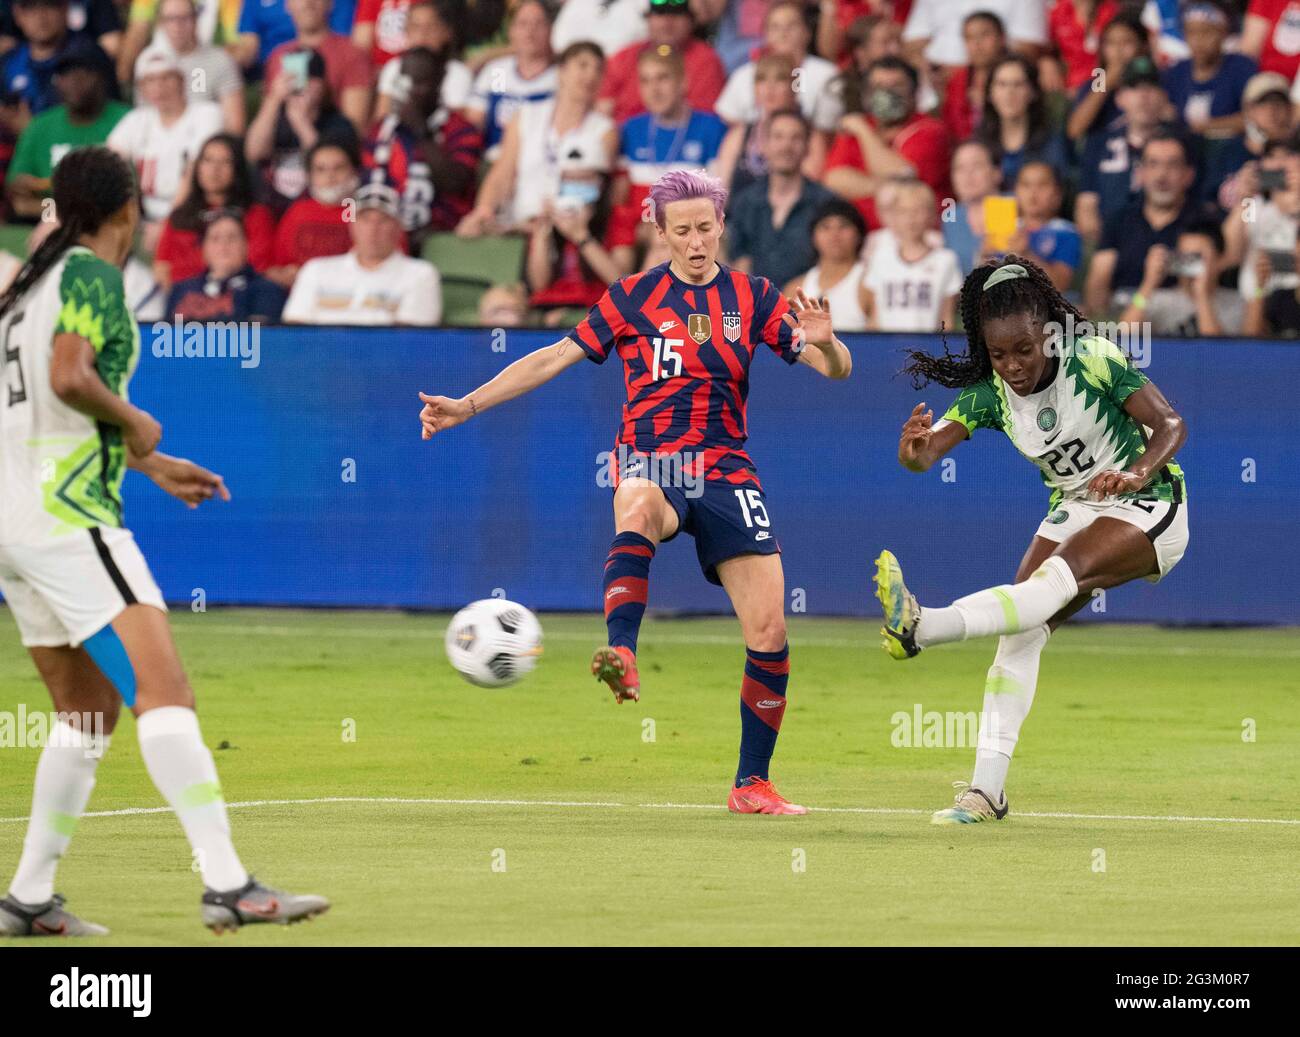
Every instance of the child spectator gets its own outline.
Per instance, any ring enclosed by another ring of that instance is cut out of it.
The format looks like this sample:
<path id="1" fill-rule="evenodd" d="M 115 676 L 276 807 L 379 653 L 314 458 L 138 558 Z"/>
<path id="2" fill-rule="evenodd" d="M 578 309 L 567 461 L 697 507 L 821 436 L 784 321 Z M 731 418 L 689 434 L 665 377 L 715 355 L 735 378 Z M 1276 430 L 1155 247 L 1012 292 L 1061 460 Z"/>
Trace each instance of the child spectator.
<path id="1" fill-rule="evenodd" d="M 866 292 L 864 307 L 871 330 L 925 332 L 953 327 L 962 278 L 955 254 L 946 248 L 931 246 L 927 233 L 934 224 L 936 210 L 935 195 L 928 185 L 915 179 L 888 183 L 880 208 L 887 229 L 892 232 L 870 250 L 864 281 Z"/>
<path id="2" fill-rule="evenodd" d="M 235 209 L 218 209 L 204 213 L 201 232 L 202 274 L 177 281 L 169 294 L 166 313 L 185 320 L 206 321 L 259 321 L 277 324 L 287 299 L 284 289 L 257 273 L 249 262 L 244 215 Z"/>
<path id="3" fill-rule="evenodd" d="M 508 285 L 494 285 L 487 290 L 479 300 L 478 311 L 478 324 L 482 327 L 522 327 L 532 323 L 527 292 L 523 285 L 516 283 Z"/>
<path id="4" fill-rule="evenodd" d="M 951 177 L 956 205 L 944 205 L 941 222 L 944 244 L 957 255 L 962 275 L 969 274 L 977 262 L 985 234 L 983 205 L 984 199 L 998 194 L 1001 173 L 988 146 L 976 139 L 959 144 L 953 155 Z"/>
<path id="5" fill-rule="evenodd" d="M 154 262 L 154 277 L 164 288 L 178 281 L 200 275 L 205 267 L 200 248 L 207 213 L 220 211 L 241 213 L 247 258 L 259 273 L 270 264 L 275 219 L 268 207 L 254 202 L 253 179 L 244 157 L 240 139 L 222 132 L 205 142 L 191 168 L 186 189 L 163 226 Z"/>
<path id="6" fill-rule="evenodd" d="M 841 199 L 833 198 L 822 205 L 814 218 L 811 239 L 817 258 L 816 265 L 786 285 L 784 291 L 790 297 L 801 288 L 810 298 L 828 300 L 834 331 L 867 331 L 867 291 L 864 281 L 867 266 L 860 256 L 866 236 L 866 225 L 856 207 Z"/>
<path id="7" fill-rule="evenodd" d="M 125 103 L 108 99 L 113 66 L 105 53 L 95 44 L 83 38 L 70 45 L 56 60 L 54 83 L 63 103 L 34 117 L 20 136 L 5 180 L 13 210 L 19 217 L 34 218 L 40 215 L 43 201 L 50 193 L 52 169 L 67 151 L 77 147 L 104 143 L 112 130 L 130 109 Z"/>
<path id="8" fill-rule="evenodd" d="M 145 234 L 146 250 L 152 254 L 163 222 L 169 214 L 188 173 L 189 165 L 197 156 L 204 142 L 222 130 L 221 108 L 209 101 L 189 101 L 179 64 L 175 56 L 160 48 L 149 48 L 141 54 L 136 67 L 137 106 L 119 121 L 108 137 L 107 144 L 133 163 L 136 169 L 146 224 Z"/>
<path id="9" fill-rule="evenodd" d="M 1059 291 L 1066 292 L 1082 259 L 1082 239 L 1073 223 L 1059 217 L 1064 191 L 1064 184 L 1057 169 L 1048 163 L 1036 160 L 1023 164 L 1015 184 L 1018 225 L 1004 248 L 996 251 L 986 245 L 984 254 L 981 259 L 1005 253 L 1013 253 L 1030 258 L 1043 268 Z"/>
<path id="10" fill-rule="evenodd" d="M 1101 34 L 1100 47 L 1100 67 L 1093 70 L 1088 80 L 1076 87 L 1072 108 L 1066 122 L 1066 135 L 1073 142 L 1091 143 L 1093 136 L 1100 134 L 1121 114 L 1115 99 L 1125 70 L 1139 56 L 1150 57 L 1149 36 L 1138 15 L 1122 9 L 1106 25 Z"/>
<path id="11" fill-rule="evenodd" d="M 509 53 L 486 62 L 477 75 L 466 108 L 466 117 L 482 134 L 486 161 L 496 162 L 505 131 L 522 104 L 544 100 L 553 96 L 557 83 L 557 71 L 550 43 L 552 16 L 550 8 L 538 0 L 521 0 L 514 9 L 508 24 Z"/>
<path id="12" fill-rule="evenodd" d="M 364 149 L 364 163 L 369 179 L 382 179 L 399 191 L 402 201 L 402 224 L 413 250 L 418 251 L 429 233 L 454 230 L 473 206 L 477 167 L 483 145 L 479 132 L 465 117 L 440 109 L 441 88 L 448 60 L 445 54 L 414 47 L 400 58 L 405 100 L 395 105 L 395 110 L 372 130 Z"/>
<path id="13" fill-rule="evenodd" d="M 1181 9 L 1184 37 L 1190 51 L 1190 57 L 1173 65 L 1163 75 L 1165 90 L 1176 111 L 1191 130 L 1204 137 L 1215 139 L 1235 137 L 1243 132 L 1242 96 L 1246 86 L 1257 70 L 1254 61 L 1242 54 L 1224 54 L 1224 43 L 1230 31 L 1229 15 L 1214 0 L 1196 0 Z"/>
<path id="14" fill-rule="evenodd" d="M 395 190 L 386 184 L 368 183 L 357 192 L 355 221 L 348 224 L 354 247 L 344 255 L 311 259 L 301 267 L 282 316 L 285 322 L 325 325 L 426 326 L 438 324 L 442 310 L 440 274 L 431 263 L 405 255 L 401 250 L 400 198 Z"/>
<path id="15" fill-rule="evenodd" d="M 270 82 L 244 143 L 247 160 L 260 167 L 274 211 L 282 213 L 306 188 L 305 154 L 320 140 L 329 140 L 355 149 L 359 144 L 352 124 L 334 105 L 326 79 L 324 60 L 314 52 L 306 52 L 305 80 L 286 68 Z"/>
<path id="16" fill-rule="evenodd" d="M 1003 186 L 1009 189 L 1013 186 L 1022 163 L 1031 160 L 1045 161 L 1060 169 L 1068 168 L 1070 157 L 1064 139 L 1049 123 L 1043 93 L 1039 85 L 1037 65 L 1021 55 L 1013 54 L 1000 58 L 991 69 L 985 105 L 977 134 L 999 157 Z"/>
<path id="17" fill-rule="evenodd" d="M 1246 304 L 1239 293 L 1218 286 L 1225 241 L 1217 223 L 1211 220 L 1200 220 L 1188 224 L 1178 237 L 1175 251 L 1164 245 L 1154 246 L 1148 255 L 1142 285 L 1120 317 L 1121 322 L 1148 322 L 1153 335 L 1204 336 L 1242 334 Z M 1171 287 L 1161 287 L 1171 274 L 1176 282 Z"/>

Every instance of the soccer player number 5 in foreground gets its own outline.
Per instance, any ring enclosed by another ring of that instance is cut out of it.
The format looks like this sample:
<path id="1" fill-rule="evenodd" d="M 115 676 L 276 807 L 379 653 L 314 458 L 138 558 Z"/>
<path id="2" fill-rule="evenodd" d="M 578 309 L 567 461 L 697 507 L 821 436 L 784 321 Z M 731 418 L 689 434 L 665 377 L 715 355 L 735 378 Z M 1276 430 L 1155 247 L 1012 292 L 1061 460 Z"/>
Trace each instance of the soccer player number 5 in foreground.
<path id="1" fill-rule="evenodd" d="M 727 806 L 736 813 L 799 814 L 807 812 L 778 794 L 769 778 L 769 765 L 783 717 L 790 666 L 784 616 L 784 580 L 776 529 L 753 461 L 745 451 L 747 382 L 756 349 L 763 344 L 788 364 L 802 363 L 831 379 L 845 379 L 851 372 L 851 354 L 832 332 L 829 305 L 799 293 L 789 302 L 767 279 L 732 270 L 717 262 L 726 194 L 720 182 L 702 172 L 673 171 L 661 177 L 650 190 L 659 235 L 671 257 L 668 262 L 613 283 L 571 335 L 516 361 L 487 383 L 460 399 L 420 393 L 422 434 L 426 440 L 541 385 L 586 358 L 600 365 L 613 353 L 623 358 L 627 400 L 613 460 L 615 536 L 604 568 L 603 587 L 608 643 L 593 654 L 592 673 L 609 686 L 617 702 L 640 699 L 636 652 L 652 560 L 659 545 L 684 532 L 692 536 L 704 577 L 726 589 L 741 626 L 747 650 L 742 683 L 740 759 Z"/>

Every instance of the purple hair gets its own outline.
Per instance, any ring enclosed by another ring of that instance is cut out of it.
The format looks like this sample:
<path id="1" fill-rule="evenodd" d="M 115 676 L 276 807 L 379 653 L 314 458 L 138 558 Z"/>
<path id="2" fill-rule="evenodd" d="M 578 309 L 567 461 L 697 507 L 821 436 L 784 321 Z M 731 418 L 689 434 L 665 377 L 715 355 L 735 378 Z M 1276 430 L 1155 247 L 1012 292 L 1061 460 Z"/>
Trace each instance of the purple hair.
<path id="1" fill-rule="evenodd" d="M 702 198 L 712 200 L 718 221 L 723 219 L 727 190 L 721 180 L 710 175 L 704 169 L 694 171 L 674 170 L 663 174 L 652 186 L 649 193 L 656 224 L 661 230 L 665 226 L 666 206 L 673 202 Z"/>

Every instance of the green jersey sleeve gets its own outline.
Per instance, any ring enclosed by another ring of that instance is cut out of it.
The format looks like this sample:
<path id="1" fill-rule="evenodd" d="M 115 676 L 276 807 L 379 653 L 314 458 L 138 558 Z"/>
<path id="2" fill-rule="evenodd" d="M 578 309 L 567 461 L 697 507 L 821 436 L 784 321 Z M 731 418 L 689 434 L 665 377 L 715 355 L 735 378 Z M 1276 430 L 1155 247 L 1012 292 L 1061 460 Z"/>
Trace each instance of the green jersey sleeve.
<path id="1" fill-rule="evenodd" d="M 968 436 L 980 428 L 1003 429 L 1003 410 L 1000 396 L 991 379 L 984 379 L 964 389 L 943 415 L 943 419 L 961 424 L 966 430 Z"/>
<path id="2" fill-rule="evenodd" d="M 1082 377 L 1095 389 L 1106 396 L 1121 408 L 1131 395 L 1149 383 L 1149 379 L 1141 371 L 1134 367 L 1125 353 L 1107 339 L 1096 337 L 1079 339 L 1075 344 L 1075 355 Z"/>
<path id="3" fill-rule="evenodd" d="M 126 304 L 122 271 L 87 251 L 78 251 L 69 255 L 60 281 L 60 309 L 55 325 L 54 334 L 68 333 L 78 335 L 90 342 L 97 356 L 96 366 L 107 387 L 117 395 L 123 395 L 126 381 L 135 360 L 136 338 L 133 318 Z"/>

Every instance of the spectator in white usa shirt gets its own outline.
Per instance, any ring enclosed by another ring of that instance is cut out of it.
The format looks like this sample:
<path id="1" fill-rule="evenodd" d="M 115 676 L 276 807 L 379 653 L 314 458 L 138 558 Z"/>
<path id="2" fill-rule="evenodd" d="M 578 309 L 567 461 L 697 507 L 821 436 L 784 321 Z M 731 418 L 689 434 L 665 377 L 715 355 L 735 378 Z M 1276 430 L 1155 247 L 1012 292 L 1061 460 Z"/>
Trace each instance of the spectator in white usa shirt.
<path id="1" fill-rule="evenodd" d="M 311 259 L 300 268 L 282 316 L 283 322 L 324 325 L 429 326 L 440 322 L 442 309 L 440 275 L 431 263 L 405 255 L 399 248 L 402 233 L 399 195 L 390 185 L 370 182 L 356 193 L 356 220 L 349 225 L 354 248 L 344 255 Z"/>
<path id="2" fill-rule="evenodd" d="M 132 162 L 136 170 L 145 220 L 143 231 L 145 247 L 151 255 L 155 249 L 162 225 L 172 208 L 177 193 L 188 177 L 190 164 L 210 137 L 222 131 L 223 119 L 221 107 L 211 101 L 189 101 L 178 59 L 165 49 L 150 47 L 142 53 L 136 64 L 136 82 L 138 105 L 118 122 L 107 138 L 107 145 Z"/>

